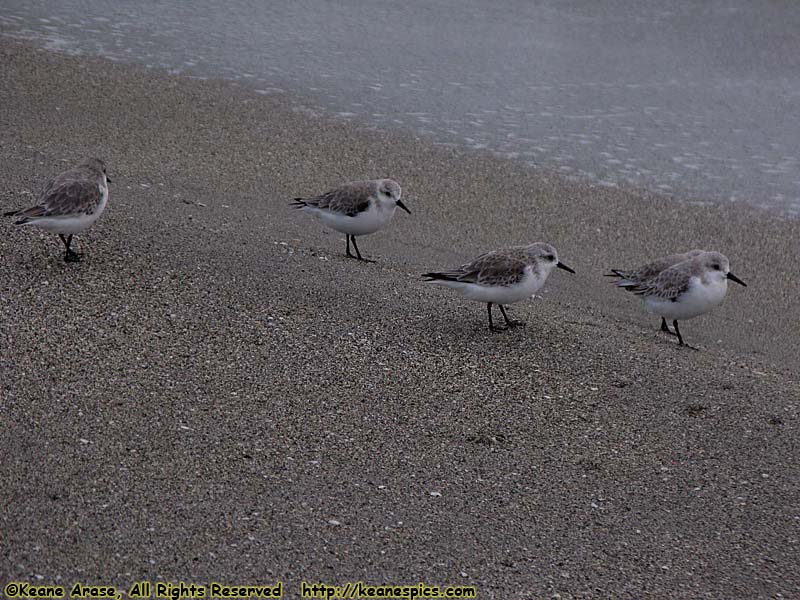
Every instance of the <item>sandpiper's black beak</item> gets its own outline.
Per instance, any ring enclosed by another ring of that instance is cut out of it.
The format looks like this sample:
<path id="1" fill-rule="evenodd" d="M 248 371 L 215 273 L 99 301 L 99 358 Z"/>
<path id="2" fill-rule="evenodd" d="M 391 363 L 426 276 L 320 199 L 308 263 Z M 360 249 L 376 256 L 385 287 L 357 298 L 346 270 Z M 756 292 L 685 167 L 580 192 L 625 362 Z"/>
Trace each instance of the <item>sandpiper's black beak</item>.
<path id="1" fill-rule="evenodd" d="M 575 272 L 573 269 L 561 262 L 558 262 L 556 265 L 557 267 L 574 274 Z"/>
<path id="2" fill-rule="evenodd" d="M 747 288 L 747 284 L 733 274 L 733 273 L 729 272 L 726 277 L 731 280 Z"/>
<path id="3" fill-rule="evenodd" d="M 397 206 L 404 210 L 409 214 L 411 214 L 411 211 L 401 202 L 403 201 L 398 200 L 396 203 Z"/>

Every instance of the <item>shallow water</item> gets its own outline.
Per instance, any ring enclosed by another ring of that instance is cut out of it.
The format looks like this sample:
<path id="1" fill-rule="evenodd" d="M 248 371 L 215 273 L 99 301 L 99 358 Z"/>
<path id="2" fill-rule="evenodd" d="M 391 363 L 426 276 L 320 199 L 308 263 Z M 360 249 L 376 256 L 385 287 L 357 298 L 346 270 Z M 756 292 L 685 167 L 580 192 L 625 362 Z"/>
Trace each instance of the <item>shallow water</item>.
<path id="1" fill-rule="evenodd" d="M 202 77 L 222 77 L 238 80 L 260 94 L 284 96 L 298 106 L 383 127 L 402 126 L 429 136 L 434 142 L 480 148 L 604 186 L 637 186 L 698 201 L 744 202 L 790 216 L 800 216 L 800 4 L 712 0 L 702 3 L 625 0 L 528 1 L 445 0 L 396 3 L 238 0 L 226 2 L 79 0 L 1 0 L 0 35 L 34 40 L 50 49 L 77 54 L 92 54 Z"/>

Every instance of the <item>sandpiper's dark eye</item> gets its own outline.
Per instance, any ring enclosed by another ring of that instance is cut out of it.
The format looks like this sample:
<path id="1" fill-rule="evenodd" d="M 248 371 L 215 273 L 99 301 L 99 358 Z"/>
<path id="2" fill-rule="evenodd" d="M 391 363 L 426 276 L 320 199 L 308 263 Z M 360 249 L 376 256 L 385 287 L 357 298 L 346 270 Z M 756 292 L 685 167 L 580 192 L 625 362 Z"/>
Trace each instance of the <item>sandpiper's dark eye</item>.
<path id="1" fill-rule="evenodd" d="M 721 268 L 719 264 L 714 264 L 713 267 L 714 270 L 720 270 Z"/>
<path id="2" fill-rule="evenodd" d="M 552 255 L 547 255 L 543 258 L 548 261 L 553 261 L 555 260 L 555 256 L 551 254 Z"/>

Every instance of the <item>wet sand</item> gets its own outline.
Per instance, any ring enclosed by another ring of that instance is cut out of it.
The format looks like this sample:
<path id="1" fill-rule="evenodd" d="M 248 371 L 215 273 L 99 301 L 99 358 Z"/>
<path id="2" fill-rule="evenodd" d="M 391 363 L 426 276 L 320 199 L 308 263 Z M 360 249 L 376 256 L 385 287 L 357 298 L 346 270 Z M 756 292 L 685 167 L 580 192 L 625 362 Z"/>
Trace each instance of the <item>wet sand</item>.
<path id="1" fill-rule="evenodd" d="M 0 42 L 0 209 L 30 205 L 48 177 L 92 154 L 106 159 L 113 182 L 109 209 L 91 230 L 75 238 L 84 262 L 65 265 L 56 236 L 3 223 L 0 239 L 0 487 L 3 581 L 114 583 L 126 589 L 136 580 L 247 583 L 284 581 L 285 597 L 299 597 L 300 581 L 475 585 L 481 598 L 600 597 L 792 597 L 800 585 L 797 449 L 798 222 L 773 219 L 767 212 L 680 204 L 641 192 L 577 184 L 480 153 L 441 148 L 405 132 L 374 131 L 293 110 L 232 83 L 185 79 L 93 59 L 64 57 L 6 39 Z M 681 327 L 698 352 L 676 347 L 635 299 L 611 287 L 604 270 L 697 246 L 721 250 L 748 287 L 731 286 L 724 306 Z M 492 336 L 486 330 L 484 307 L 420 282 L 420 272 L 459 263 L 487 249 L 538 240 L 552 242 L 577 275 L 555 271 L 539 299 L 509 308 L 528 327 Z M 324 190 L 345 180 L 383 176 L 399 180 L 412 216 L 399 212 L 388 230 L 360 239 L 361 252 L 380 261 L 369 265 L 344 258 L 344 237 L 287 208 L 287 199 Z"/>

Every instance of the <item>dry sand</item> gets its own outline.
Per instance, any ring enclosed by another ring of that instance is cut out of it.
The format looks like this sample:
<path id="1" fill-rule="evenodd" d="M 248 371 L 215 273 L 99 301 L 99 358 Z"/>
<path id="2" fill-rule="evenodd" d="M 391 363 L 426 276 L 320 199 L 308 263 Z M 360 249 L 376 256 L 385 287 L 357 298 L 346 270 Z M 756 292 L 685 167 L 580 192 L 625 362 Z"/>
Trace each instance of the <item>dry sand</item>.
<path id="1" fill-rule="evenodd" d="M 442 148 L 403 132 L 373 131 L 311 115 L 231 83 L 174 78 L 138 68 L 44 52 L 7 39 L 0 44 L 0 209 L 30 205 L 47 177 L 93 154 L 106 160 L 113 180 L 109 210 L 91 230 L 75 238 L 85 262 L 65 265 L 56 236 L 3 223 L 0 242 L 0 581 L 113 583 L 127 589 L 134 580 L 247 583 L 283 580 L 286 597 L 298 597 L 300 581 L 476 585 L 481 598 L 792 598 L 800 594 L 798 460 L 798 224 L 745 208 L 698 207 L 645 194 L 576 184 L 482 154 Z M 731 286 L 725 305 L 682 326 L 682 333 L 700 352 L 677 347 L 633 297 L 612 288 L 603 270 L 697 246 L 722 250 L 749 287 Z M 541 299 L 510 307 L 511 315 L 528 321 L 527 328 L 492 336 L 485 330 L 485 307 L 420 282 L 420 272 L 459 263 L 486 249 L 538 240 L 552 242 L 578 275 L 553 272 Z M 361 251 L 380 262 L 368 265 L 344 258 L 344 237 L 289 209 L 286 200 L 354 178 L 397 178 L 413 215 L 398 212 L 390 228 L 360 241 Z"/>

